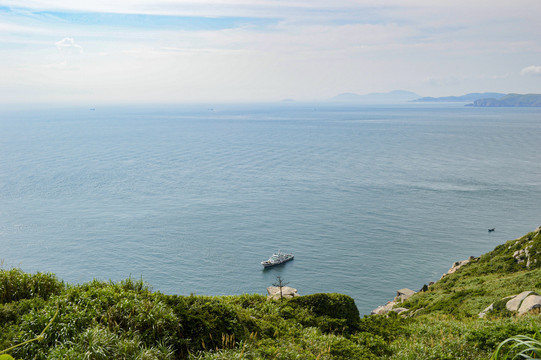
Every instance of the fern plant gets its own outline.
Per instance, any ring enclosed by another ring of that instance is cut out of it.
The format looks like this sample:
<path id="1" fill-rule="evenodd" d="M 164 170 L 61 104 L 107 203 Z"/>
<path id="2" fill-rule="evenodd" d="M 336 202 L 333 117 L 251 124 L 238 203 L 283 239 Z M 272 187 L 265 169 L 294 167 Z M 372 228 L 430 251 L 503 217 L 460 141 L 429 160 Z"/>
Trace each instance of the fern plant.
<path id="1" fill-rule="evenodd" d="M 533 337 L 522 335 L 516 335 L 505 340 L 499 344 L 491 358 L 491 360 L 524 359 L 537 359 L 541 358 L 541 343 L 540 334 L 538 331 Z M 508 346 L 507 352 L 503 350 Z"/>

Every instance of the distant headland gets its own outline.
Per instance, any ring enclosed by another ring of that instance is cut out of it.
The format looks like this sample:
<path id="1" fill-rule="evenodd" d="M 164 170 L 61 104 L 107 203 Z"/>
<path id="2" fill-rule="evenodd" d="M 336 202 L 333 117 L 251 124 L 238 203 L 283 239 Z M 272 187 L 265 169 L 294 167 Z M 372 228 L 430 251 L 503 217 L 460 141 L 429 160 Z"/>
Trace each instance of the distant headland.
<path id="1" fill-rule="evenodd" d="M 541 107 L 541 94 L 509 94 L 499 98 L 484 98 L 476 100 L 472 103 L 466 106 L 483 107 Z"/>
<path id="2" fill-rule="evenodd" d="M 473 102 L 465 105 L 467 106 L 482 107 L 541 107 L 541 94 L 515 94 L 513 93 L 507 94 L 491 92 L 486 92 L 484 93 L 470 93 L 465 95 L 459 96 L 433 97 L 425 97 L 412 100 L 415 102 Z"/>
<path id="3" fill-rule="evenodd" d="M 395 90 L 385 93 L 371 93 L 363 95 L 352 93 L 342 93 L 328 100 L 332 102 L 349 103 L 393 103 L 416 102 L 430 103 L 437 102 L 458 102 L 469 103 L 465 106 L 484 107 L 541 107 L 541 94 L 516 94 L 512 93 L 508 94 L 493 92 L 473 93 L 457 96 L 431 97 L 421 97 L 414 92 L 403 90 Z"/>
<path id="4" fill-rule="evenodd" d="M 415 102 L 468 102 L 475 101 L 479 99 L 491 98 L 498 99 L 503 97 L 507 94 L 502 93 L 490 92 L 486 92 L 482 93 L 471 93 L 459 96 L 432 97 L 424 97 L 413 100 Z"/>

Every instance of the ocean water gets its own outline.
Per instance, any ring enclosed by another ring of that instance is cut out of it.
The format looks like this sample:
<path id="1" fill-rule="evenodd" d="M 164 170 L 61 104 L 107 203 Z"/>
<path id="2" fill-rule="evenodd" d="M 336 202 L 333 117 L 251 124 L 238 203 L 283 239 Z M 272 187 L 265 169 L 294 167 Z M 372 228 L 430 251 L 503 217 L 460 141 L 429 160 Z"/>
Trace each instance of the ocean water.
<path id="1" fill-rule="evenodd" d="M 455 104 L 375 106 L 346 106 L 286 103 L 270 105 L 193 105 L 189 106 L 77 108 L 6 111 L 0 112 L 0 261 L 4 268 L 16 266 L 26 271 L 52 272 L 71 284 L 97 279 L 116 281 L 130 276 L 148 281 L 154 290 L 170 294 L 222 295 L 265 292 L 279 274 L 302 294 L 337 292 L 351 295 L 363 314 L 393 298 L 396 290 L 405 287 L 417 290 L 424 284 L 438 279 L 455 261 L 486 252 L 541 225 L 541 108 L 473 108 Z M 260 263 L 278 249 L 296 254 L 294 261 L 264 271 Z"/>

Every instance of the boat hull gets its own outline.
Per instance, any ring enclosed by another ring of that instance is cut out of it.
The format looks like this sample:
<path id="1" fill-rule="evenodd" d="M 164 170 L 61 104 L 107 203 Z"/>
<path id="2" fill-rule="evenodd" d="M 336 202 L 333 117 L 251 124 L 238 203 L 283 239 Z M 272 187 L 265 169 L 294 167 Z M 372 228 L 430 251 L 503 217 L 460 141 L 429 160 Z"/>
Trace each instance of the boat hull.
<path id="1" fill-rule="evenodd" d="M 292 256 L 285 259 L 279 261 L 269 262 L 268 260 L 266 261 L 261 262 L 264 268 L 267 268 L 283 264 L 294 259 L 294 258 L 293 254 Z"/>

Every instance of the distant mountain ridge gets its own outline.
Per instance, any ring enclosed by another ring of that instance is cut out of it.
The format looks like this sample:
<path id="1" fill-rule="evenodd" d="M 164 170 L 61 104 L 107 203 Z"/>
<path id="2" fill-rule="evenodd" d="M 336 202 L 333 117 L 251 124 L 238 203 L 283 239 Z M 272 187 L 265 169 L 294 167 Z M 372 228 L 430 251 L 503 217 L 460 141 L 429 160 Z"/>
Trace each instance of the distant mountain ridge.
<path id="1" fill-rule="evenodd" d="M 459 96 L 431 97 L 420 97 L 414 92 L 402 90 L 393 90 L 393 91 L 382 93 L 372 93 L 361 95 L 354 93 L 342 93 L 328 100 L 332 102 L 348 103 L 352 104 L 357 103 L 393 103 L 416 102 L 473 102 L 465 105 L 467 106 L 484 107 L 541 107 L 541 94 L 507 94 L 494 92 L 474 93 L 470 93 Z"/>
<path id="2" fill-rule="evenodd" d="M 502 93 L 490 92 L 485 92 L 483 93 L 471 93 L 460 96 L 433 97 L 424 97 L 413 100 L 413 101 L 418 102 L 466 102 L 475 101 L 479 99 L 492 98 L 499 99 L 507 94 Z"/>
<path id="3" fill-rule="evenodd" d="M 468 104 L 467 106 L 482 107 L 541 107 L 541 94 L 508 94 L 498 99 L 496 98 L 484 98 L 475 100 L 472 104 Z"/>
<path id="4" fill-rule="evenodd" d="M 328 100 L 330 101 L 337 102 L 348 102 L 352 103 L 357 102 L 404 102 L 411 101 L 419 97 L 419 95 L 415 93 L 410 91 L 400 90 L 394 90 L 389 92 L 383 93 L 372 93 L 361 95 L 354 93 L 343 93 L 336 96 Z"/>

